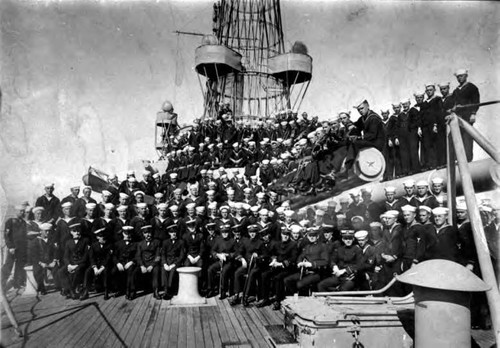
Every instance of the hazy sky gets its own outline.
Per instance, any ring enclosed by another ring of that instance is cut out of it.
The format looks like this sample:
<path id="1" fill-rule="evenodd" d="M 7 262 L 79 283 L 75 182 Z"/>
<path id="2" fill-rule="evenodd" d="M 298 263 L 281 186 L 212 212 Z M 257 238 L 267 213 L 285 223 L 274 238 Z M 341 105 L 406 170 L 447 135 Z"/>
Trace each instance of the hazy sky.
<path id="1" fill-rule="evenodd" d="M 122 176 L 128 168 L 137 168 L 140 159 L 156 159 L 154 148 L 154 117 L 165 99 L 172 101 L 183 122 L 188 122 L 202 113 L 202 97 L 194 67 L 194 51 L 201 41 L 199 37 L 174 35 L 173 30 L 211 32 L 212 1 L 154 1 L 59 1 L 55 2 L 6 0 L 1 2 L 1 40 L 2 112 L 0 120 L 1 184 L 10 200 L 32 199 L 41 193 L 43 181 L 56 182 L 56 195 L 66 196 L 70 183 L 78 182 L 90 164 Z M 453 71 L 460 67 L 470 68 L 470 81 L 478 85 L 483 100 L 500 99 L 498 68 L 500 25 L 499 5 L 493 2 L 464 2 L 282 1 L 282 12 L 287 49 L 296 39 L 305 42 L 313 59 L 313 79 L 302 108 L 311 114 L 326 118 L 353 105 L 361 97 L 369 99 L 376 111 L 423 89 L 424 83 L 450 81 L 455 86 Z M 500 146 L 496 131 L 500 123 L 495 116 L 500 114 L 500 106 L 480 109 L 477 126 Z"/>

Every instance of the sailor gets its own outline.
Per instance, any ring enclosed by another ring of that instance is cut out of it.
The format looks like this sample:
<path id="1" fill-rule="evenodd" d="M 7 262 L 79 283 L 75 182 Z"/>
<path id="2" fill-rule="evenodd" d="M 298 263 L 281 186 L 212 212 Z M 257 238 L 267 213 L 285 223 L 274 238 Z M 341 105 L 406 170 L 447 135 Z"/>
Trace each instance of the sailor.
<path id="1" fill-rule="evenodd" d="M 456 262 L 460 261 L 459 260 L 459 255 L 458 242 L 459 242 L 457 229 L 453 226 L 447 223 L 449 209 L 442 207 L 438 207 L 431 210 L 434 218 L 434 224 L 436 229 L 438 240 L 435 257 L 433 258 L 440 259 L 444 259 Z"/>
<path id="2" fill-rule="evenodd" d="M 128 218 L 127 219 L 128 206 L 124 205 L 120 205 L 116 208 L 117 214 L 118 215 L 114 220 L 114 224 L 115 228 L 113 236 L 113 240 L 116 241 L 121 240 L 123 237 L 122 230 L 123 226 L 126 226 L 130 224 L 130 222 Z"/>
<path id="3" fill-rule="evenodd" d="M 374 260 L 375 266 L 374 264 L 373 272 L 368 271 L 367 273 L 370 278 L 369 281 L 369 285 L 371 284 L 370 288 L 376 290 L 385 286 L 385 279 L 383 270 L 384 262 L 382 255 L 387 249 L 387 244 L 383 237 L 383 224 L 377 221 L 373 221 L 375 222 L 370 223 L 370 229 L 369 233 L 371 245 L 373 246 Z M 361 244 L 359 243 L 362 248 Z"/>
<path id="4" fill-rule="evenodd" d="M 7 250 L 5 261 L 2 267 L 2 285 L 4 289 L 13 267 L 14 267 L 14 277 L 13 286 L 18 289 L 26 283 L 26 275 L 24 269 L 27 259 L 27 226 L 26 222 L 23 218 L 26 208 L 21 205 L 15 206 L 16 216 L 7 220 L 5 224 L 5 231 L 4 238 Z"/>
<path id="5" fill-rule="evenodd" d="M 367 209 L 367 207 L 363 201 L 362 202 L 360 191 L 356 190 L 350 193 L 350 194 L 352 201 L 346 213 L 347 219 L 351 220 L 353 216 L 360 216 L 364 217 L 366 213 Z"/>
<path id="6" fill-rule="evenodd" d="M 183 240 L 179 238 L 176 224 L 167 227 L 169 238 L 162 241 L 161 256 L 161 263 L 163 268 L 162 272 L 162 276 L 164 287 L 164 292 L 163 299 L 170 300 L 178 290 L 174 288 L 174 283 L 178 268 L 182 266 L 185 258 L 185 245 Z"/>
<path id="7" fill-rule="evenodd" d="M 263 272 L 261 276 L 261 300 L 255 305 L 258 307 L 263 307 L 270 304 L 270 294 L 274 292 L 273 310 L 279 310 L 281 306 L 281 302 L 285 297 L 285 292 L 284 279 L 294 272 L 297 255 L 297 243 L 290 239 L 291 232 L 287 229 L 283 229 L 281 232 L 281 240 L 273 242 L 270 249 L 271 261 L 268 269 Z"/>
<path id="8" fill-rule="evenodd" d="M 95 236 L 92 234 L 95 230 L 95 226 L 94 222 L 96 221 L 95 217 L 96 215 L 97 203 L 87 203 L 85 206 L 86 212 L 85 216 L 80 221 L 81 225 L 80 230 L 82 237 L 87 238 L 89 242 L 95 240 Z"/>
<path id="9" fill-rule="evenodd" d="M 168 216 L 168 207 L 166 203 L 161 203 L 157 205 L 158 215 L 152 218 L 150 222 L 152 226 L 153 230 L 153 237 L 161 242 L 169 238 L 167 231 L 167 227 L 171 224 L 171 220 Z"/>
<path id="10" fill-rule="evenodd" d="M 54 190 L 54 183 L 49 183 L 44 186 L 45 194 L 39 197 L 36 201 L 35 206 L 40 206 L 44 208 L 44 214 L 43 218 L 46 222 L 51 223 L 55 223 L 61 214 L 60 209 L 60 199 L 53 194 Z"/>
<path id="11" fill-rule="evenodd" d="M 383 204 L 383 208 L 382 211 L 397 210 L 399 211 L 401 206 L 403 205 L 401 201 L 400 200 L 396 198 L 396 188 L 392 186 L 388 186 L 384 188 L 386 200 Z"/>
<path id="12" fill-rule="evenodd" d="M 418 201 L 415 197 L 415 182 L 413 179 L 409 179 L 403 182 L 403 186 L 405 191 L 405 193 L 401 198 L 402 204 L 407 205 L 411 205 L 415 207 L 419 206 L 418 205 Z"/>
<path id="13" fill-rule="evenodd" d="M 432 179 L 431 193 L 434 195 L 439 206 L 447 206 L 447 195 L 444 191 L 444 182 L 443 178 L 439 177 L 436 177 Z"/>
<path id="14" fill-rule="evenodd" d="M 186 250 L 186 258 L 183 266 L 188 266 L 203 267 L 203 258 L 204 250 L 205 246 L 203 234 L 199 231 L 196 224 L 196 220 L 191 220 L 186 223 L 187 229 L 185 233 L 182 238 L 184 242 Z"/>
<path id="15" fill-rule="evenodd" d="M 404 249 L 402 257 L 402 261 L 401 268 L 403 273 L 422 260 L 417 259 L 417 250 L 419 242 L 425 243 L 426 241 L 422 239 L 423 229 L 421 225 L 415 220 L 417 208 L 415 206 L 407 204 L 401 208 L 404 221 L 402 229 L 402 241 Z"/>
<path id="16" fill-rule="evenodd" d="M 135 297 L 135 271 L 137 264 L 136 255 L 137 257 L 137 243 L 132 240 L 134 227 L 125 225 L 122 228 L 121 232 L 123 235 L 122 239 L 116 242 L 115 245 L 113 257 L 113 261 L 114 267 L 112 271 L 112 277 L 113 279 L 115 292 L 114 297 L 118 297 L 123 293 L 122 289 L 126 288 L 126 300 L 133 300 Z"/>
<path id="17" fill-rule="evenodd" d="M 457 225 L 459 237 L 460 258 L 460 262 L 467 268 L 472 271 L 477 275 L 480 274 L 478 265 L 477 250 L 474 242 L 473 233 L 465 201 L 461 200 L 456 203 Z"/>
<path id="18" fill-rule="evenodd" d="M 72 204 L 72 210 L 71 215 L 74 216 L 76 215 L 75 208 L 75 204 L 79 197 L 80 189 L 80 185 L 75 185 L 71 187 L 70 186 L 70 190 L 71 194 L 67 196 L 62 199 L 60 204 L 62 205 L 67 202 L 73 203 Z"/>
<path id="19" fill-rule="evenodd" d="M 83 285 L 85 275 L 89 262 L 89 242 L 87 238 L 82 237 L 81 230 L 81 225 L 78 223 L 69 226 L 72 238 L 67 241 L 64 247 L 64 255 L 60 273 L 60 277 L 66 298 L 79 299 L 83 293 L 78 293 L 78 289 Z"/>
<path id="20" fill-rule="evenodd" d="M 321 280 L 321 276 L 328 265 L 329 260 L 328 249 L 324 244 L 318 242 L 318 231 L 314 229 L 310 229 L 307 234 L 308 244 L 303 249 L 297 260 L 297 273 L 287 276 L 284 280 L 285 285 L 291 294 L 311 287 L 315 285 Z"/>
<path id="21" fill-rule="evenodd" d="M 147 212 L 147 204 L 143 202 L 136 204 L 136 211 L 137 215 L 133 217 L 130 221 L 130 227 L 131 225 L 134 229 L 134 240 L 137 241 L 142 240 L 143 233 L 142 228 L 144 226 L 148 225 L 148 222 L 146 218 Z"/>
<path id="22" fill-rule="evenodd" d="M 416 197 L 415 197 L 417 201 L 419 206 L 424 205 L 429 207 L 433 209 L 440 206 L 440 205 L 437 200 L 429 191 L 429 186 L 427 181 L 425 180 L 421 180 L 416 183 L 416 186 L 417 192 Z"/>
<path id="23" fill-rule="evenodd" d="M 406 115 L 406 125 L 400 124 L 400 132 L 403 132 L 404 136 L 400 136 L 401 148 L 401 152 L 407 153 L 408 167 L 409 169 L 407 174 L 410 175 L 420 171 L 420 164 L 418 151 L 419 147 L 419 137 L 418 132 L 420 125 L 420 121 L 419 106 L 410 107 L 411 105 L 410 99 L 406 99 L 401 102 L 403 110 L 401 115 Z M 406 150 L 402 150 L 406 147 Z"/>
<path id="24" fill-rule="evenodd" d="M 62 218 L 58 219 L 55 225 L 55 227 L 52 233 L 49 233 L 48 237 L 51 242 L 54 243 L 58 250 L 58 252 L 62 252 L 62 247 L 65 245 L 66 241 L 72 238 L 69 228 L 70 225 L 78 222 L 79 221 L 72 213 L 74 204 L 69 201 L 65 201 L 67 202 L 61 204 L 62 214 Z M 57 255 L 62 259 L 62 254 Z"/>
<path id="25" fill-rule="evenodd" d="M 383 271 L 384 283 L 387 284 L 397 274 L 401 274 L 401 258 L 404 252 L 402 231 L 402 227 L 398 222 L 399 211 L 395 210 L 388 210 L 381 216 L 384 226 L 383 237 L 387 247 L 381 255 L 383 262 Z M 392 296 L 401 294 L 399 289 L 390 288 L 389 291 Z"/>
<path id="26" fill-rule="evenodd" d="M 323 292 L 334 291 L 338 290 L 343 291 L 348 291 L 354 289 L 357 273 L 359 268 L 362 264 L 363 258 L 363 251 L 358 245 L 354 244 L 354 230 L 341 230 L 341 236 L 343 244 L 335 250 L 330 261 L 330 265 L 333 270 L 331 276 L 321 281 L 318 285 L 318 291 Z"/>
<path id="27" fill-rule="evenodd" d="M 235 255 L 235 243 L 234 239 L 230 237 L 230 232 L 231 226 L 228 224 L 224 224 L 219 227 L 220 231 L 220 236 L 218 236 L 211 250 L 211 253 L 213 261 L 208 270 L 208 279 L 207 298 L 213 297 L 217 294 L 216 275 L 220 270 L 220 283 L 222 287 L 219 291 L 224 299 L 229 283 L 229 273 L 232 268 L 231 255 Z"/>
<path id="28" fill-rule="evenodd" d="M 161 299 L 158 290 L 158 281 L 159 271 L 160 255 L 161 243 L 157 240 L 153 239 L 152 229 L 151 225 L 141 226 L 141 230 L 143 234 L 143 239 L 137 246 L 137 278 L 141 284 L 146 284 L 146 289 L 152 287 L 153 293 L 153 297 L 156 299 Z"/>
<path id="29" fill-rule="evenodd" d="M 480 103 L 480 94 L 478 88 L 472 83 L 468 81 L 468 71 L 465 69 L 458 69 L 455 74 L 459 85 L 455 89 L 453 92 L 453 98 L 455 106 L 464 105 L 476 104 Z M 479 108 L 478 105 L 466 108 L 460 108 L 455 111 L 458 117 L 462 118 L 466 122 L 473 126 L 476 121 L 476 114 Z M 461 133 L 468 162 L 471 162 L 473 158 L 473 141 L 471 136 L 461 128 Z"/>
<path id="30" fill-rule="evenodd" d="M 81 301 L 89 298 L 88 292 L 91 287 L 92 281 L 96 282 L 96 290 L 98 284 L 102 283 L 104 294 L 104 301 L 109 299 L 110 278 L 111 276 L 113 249 L 113 245 L 108 240 L 105 227 L 95 231 L 97 241 L 91 244 L 89 251 L 90 259 L 90 267 L 86 269 L 84 285 L 84 290 L 80 298 Z"/>
<path id="31" fill-rule="evenodd" d="M 83 218 L 85 217 L 87 213 L 87 209 L 86 205 L 90 203 L 97 204 L 96 200 L 91 197 L 92 189 L 90 186 L 83 186 L 82 190 L 83 194 L 83 196 L 77 199 L 75 203 L 73 208 L 75 213 L 75 216 L 79 218 Z M 92 216 L 93 219 L 96 216 Z M 97 213 L 97 211 L 94 212 Z"/>
<path id="32" fill-rule="evenodd" d="M 424 170 L 434 169 L 436 166 L 436 142 L 438 130 L 438 123 L 443 122 L 443 113 L 442 100 L 435 93 L 435 84 L 425 84 L 425 93 L 427 98 L 422 105 L 421 130 L 422 128 L 422 146 L 421 150 L 422 156 L 422 165 Z"/>
<path id="33" fill-rule="evenodd" d="M 60 287 L 58 273 L 58 259 L 57 250 L 55 244 L 51 242 L 49 236 L 53 228 L 52 224 L 44 223 L 41 227 L 39 236 L 30 244 L 29 255 L 30 261 L 33 266 L 33 275 L 37 284 L 37 290 L 41 295 L 45 295 L 47 293 L 44 280 L 47 275 L 47 271 L 50 269 L 56 288 Z"/>
<path id="34" fill-rule="evenodd" d="M 357 109 L 361 117 L 355 122 L 356 128 L 363 132 L 363 136 L 358 136 L 354 138 L 352 144 L 349 148 L 346 157 L 346 169 L 351 168 L 360 149 L 367 147 L 374 147 L 380 151 L 382 151 L 384 146 L 385 136 L 381 119 L 375 112 L 371 110 L 367 100 L 364 100 L 353 107 Z"/>

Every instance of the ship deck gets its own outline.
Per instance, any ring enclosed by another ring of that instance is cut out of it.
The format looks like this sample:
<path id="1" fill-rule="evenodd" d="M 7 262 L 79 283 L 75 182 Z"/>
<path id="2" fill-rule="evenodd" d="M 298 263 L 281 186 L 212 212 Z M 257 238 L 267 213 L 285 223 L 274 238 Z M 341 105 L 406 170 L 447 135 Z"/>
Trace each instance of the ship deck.
<path id="1" fill-rule="evenodd" d="M 232 308 L 227 300 L 221 301 L 217 298 L 209 299 L 207 305 L 192 307 L 182 307 L 170 306 L 167 301 L 155 300 L 151 293 L 141 296 L 132 301 L 127 301 L 123 296 L 104 301 L 102 294 L 92 296 L 86 301 L 67 300 L 57 293 L 53 292 L 41 297 L 31 296 L 20 296 L 9 292 L 8 298 L 24 337 L 17 337 L 6 315 L 2 315 L 2 325 L 1 346 L 8 347 L 146 347 L 270 347 L 265 325 L 283 324 L 283 315 L 278 311 L 274 311 L 269 307 L 262 308 L 237 306 Z"/>

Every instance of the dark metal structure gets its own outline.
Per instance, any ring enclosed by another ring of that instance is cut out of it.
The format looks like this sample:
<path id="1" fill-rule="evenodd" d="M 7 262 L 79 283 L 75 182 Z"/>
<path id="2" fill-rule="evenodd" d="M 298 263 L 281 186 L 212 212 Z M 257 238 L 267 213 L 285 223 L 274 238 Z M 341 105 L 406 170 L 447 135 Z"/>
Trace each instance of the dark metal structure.
<path id="1" fill-rule="evenodd" d="M 281 112 L 298 110 L 305 95 L 312 76 L 312 58 L 308 55 L 306 46 L 297 42 L 290 52 L 286 52 L 281 17 L 280 0 L 221 0 L 214 4 L 213 27 L 213 35 L 208 35 L 203 38 L 201 46 L 196 49 L 196 69 L 199 75 L 200 86 L 204 96 L 204 111 L 203 118 L 216 118 L 223 103 L 232 110 L 234 119 L 254 120 L 267 118 Z"/>

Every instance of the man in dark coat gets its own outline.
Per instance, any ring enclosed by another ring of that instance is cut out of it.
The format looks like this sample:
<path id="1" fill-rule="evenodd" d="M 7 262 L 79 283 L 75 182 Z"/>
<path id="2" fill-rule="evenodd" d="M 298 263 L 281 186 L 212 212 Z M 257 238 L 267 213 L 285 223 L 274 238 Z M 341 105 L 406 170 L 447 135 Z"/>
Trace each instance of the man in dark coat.
<path id="1" fill-rule="evenodd" d="M 2 285 L 4 289 L 8 278 L 14 265 L 14 279 L 13 286 L 18 289 L 26 283 L 26 275 L 24 269 L 27 259 L 27 223 L 23 218 L 25 211 L 25 206 L 20 205 L 16 207 L 16 217 L 8 219 L 5 224 L 5 243 L 8 251 L 6 257 L 4 265 L 2 267 Z"/>
<path id="2" fill-rule="evenodd" d="M 44 213 L 43 218 L 45 222 L 51 223 L 55 223 L 61 215 L 60 202 L 59 198 L 53 195 L 54 188 L 54 184 L 46 184 L 44 188 L 45 190 L 45 194 L 39 197 L 36 201 L 35 206 L 40 206 L 44 208 Z"/>
<path id="3" fill-rule="evenodd" d="M 137 256 L 137 243 L 133 241 L 133 226 L 123 226 L 120 232 L 123 234 L 123 238 L 115 243 L 115 251 L 113 255 L 113 261 L 114 267 L 112 271 L 112 276 L 116 292 L 113 297 L 118 297 L 122 292 L 125 283 L 126 295 L 126 300 L 133 300 L 135 297 L 135 272 L 137 265 L 136 254 Z"/>
<path id="4" fill-rule="evenodd" d="M 77 294 L 77 291 L 83 284 L 85 273 L 87 269 L 89 261 L 89 241 L 81 236 L 81 225 L 79 223 L 69 226 L 72 238 L 65 243 L 64 250 L 63 264 L 62 266 L 60 276 L 64 291 L 67 297 L 68 298 L 79 299 L 81 294 Z"/>
<path id="5" fill-rule="evenodd" d="M 138 275 L 137 279 L 142 280 L 141 284 L 146 284 L 146 289 L 150 283 L 153 290 L 153 295 L 155 299 L 161 299 L 158 290 L 160 255 L 161 244 L 159 240 L 153 239 L 152 226 L 150 225 L 146 225 L 141 228 L 144 239 L 138 243 L 137 250 L 136 260 L 138 267 L 136 271 Z"/>
<path id="6" fill-rule="evenodd" d="M 453 91 L 453 98 L 456 106 L 463 105 L 476 104 L 480 103 L 480 94 L 478 88 L 473 84 L 467 81 L 468 75 L 468 71 L 464 69 L 458 69 L 455 73 L 459 86 Z M 479 108 L 478 106 L 472 106 L 474 107 L 463 108 L 456 110 L 456 114 L 465 121 L 472 125 L 476 122 L 476 114 Z M 461 128 L 461 134 L 463 139 L 466 155 L 469 162 L 473 160 L 473 141 L 471 136 Z"/>
<path id="7" fill-rule="evenodd" d="M 182 266 L 185 256 L 185 244 L 183 240 L 179 240 L 177 225 L 174 224 L 167 227 L 169 238 L 163 241 L 161 251 L 162 276 L 165 291 L 163 297 L 164 299 L 168 300 L 172 298 L 176 291 L 174 288 L 174 282 L 177 272 L 176 273 L 177 268 Z"/>

